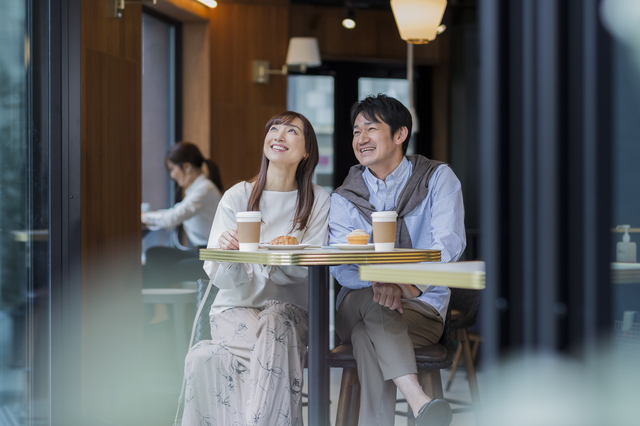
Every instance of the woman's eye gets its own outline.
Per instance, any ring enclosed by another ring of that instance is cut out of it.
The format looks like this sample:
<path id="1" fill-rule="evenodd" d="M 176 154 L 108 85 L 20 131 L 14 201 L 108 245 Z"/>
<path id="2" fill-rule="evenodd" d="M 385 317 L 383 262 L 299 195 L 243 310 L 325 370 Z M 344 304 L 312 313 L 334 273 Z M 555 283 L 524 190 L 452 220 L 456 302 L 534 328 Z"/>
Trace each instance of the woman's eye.
<path id="1" fill-rule="evenodd" d="M 270 131 L 274 131 L 278 129 L 277 128 L 276 126 L 272 126 L 270 129 Z"/>
<path id="2" fill-rule="evenodd" d="M 297 134 L 295 129 L 291 128 L 293 129 L 289 129 L 289 132 L 295 134 Z"/>

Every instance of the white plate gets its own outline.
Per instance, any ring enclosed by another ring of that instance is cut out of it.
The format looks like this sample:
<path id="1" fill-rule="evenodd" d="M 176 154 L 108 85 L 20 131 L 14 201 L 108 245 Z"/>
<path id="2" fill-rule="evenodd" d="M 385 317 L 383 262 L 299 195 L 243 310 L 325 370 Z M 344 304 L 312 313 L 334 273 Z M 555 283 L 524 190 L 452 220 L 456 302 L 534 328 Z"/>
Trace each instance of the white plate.
<path id="1" fill-rule="evenodd" d="M 329 244 L 333 247 L 340 248 L 338 249 L 345 250 L 372 250 L 376 247 L 374 243 L 370 243 L 365 245 L 347 244 Z"/>
<path id="2" fill-rule="evenodd" d="M 258 248 L 262 248 L 272 250 L 301 250 L 305 248 L 310 246 L 310 244 L 288 245 L 276 245 L 264 244 L 260 244 Z"/>

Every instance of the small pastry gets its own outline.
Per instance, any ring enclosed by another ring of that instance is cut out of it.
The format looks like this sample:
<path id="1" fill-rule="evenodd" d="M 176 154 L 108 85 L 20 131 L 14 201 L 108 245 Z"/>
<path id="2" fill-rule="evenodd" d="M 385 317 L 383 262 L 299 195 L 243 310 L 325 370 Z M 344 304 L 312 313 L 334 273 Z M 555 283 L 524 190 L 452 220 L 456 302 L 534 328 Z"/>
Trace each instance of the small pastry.
<path id="1" fill-rule="evenodd" d="M 370 236 L 365 230 L 357 229 L 346 235 L 348 244 L 353 245 L 365 245 L 368 243 Z"/>
<path id="2" fill-rule="evenodd" d="M 299 245 L 297 238 L 290 236 L 283 236 L 285 235 L 277 237 L 270 242 L 271 245 Z"/>

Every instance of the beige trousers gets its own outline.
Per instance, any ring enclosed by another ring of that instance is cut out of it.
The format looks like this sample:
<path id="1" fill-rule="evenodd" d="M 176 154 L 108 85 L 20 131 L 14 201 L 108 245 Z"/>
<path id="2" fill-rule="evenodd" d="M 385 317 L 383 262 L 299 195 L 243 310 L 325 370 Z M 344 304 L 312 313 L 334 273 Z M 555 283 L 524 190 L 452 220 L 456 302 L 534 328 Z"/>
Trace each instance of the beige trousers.
<path id="1" fill-rule="evenodd" d="M 302 405 L 301 396 L 303 381 L 303 368 L 307 350 L 308 330 L 308 312 L 298 306 L 270 300 L 262 310 L 250 308 L 232 308 L 210 317 L 212 340 L 202 341 L 192 347 L 186 356 L 185 371 L 187 382 L 182 426 L 219 425 L 239 426 L 250 425 L 302 425 Z"/>
<path id="2" fill-rule="evenodd" d="M 336 324 L 337 333 L 343 341 L 352 343 L 358 367 L 358 376 L 361 386 L 359 424 L 369 426 L 389 426 L 394 424 L 396 395 L 397 389 L 392 379 L 417 372 L 414 348 L 432 345 L 438 342 L 443 330 L 443 320 L 434 307 L 417 300 L 403 300 L 402 304 L 404 313 L 400 314 L 373 302 L 373 288 L 350 291 L 341 304 L 337 313 Z"/>

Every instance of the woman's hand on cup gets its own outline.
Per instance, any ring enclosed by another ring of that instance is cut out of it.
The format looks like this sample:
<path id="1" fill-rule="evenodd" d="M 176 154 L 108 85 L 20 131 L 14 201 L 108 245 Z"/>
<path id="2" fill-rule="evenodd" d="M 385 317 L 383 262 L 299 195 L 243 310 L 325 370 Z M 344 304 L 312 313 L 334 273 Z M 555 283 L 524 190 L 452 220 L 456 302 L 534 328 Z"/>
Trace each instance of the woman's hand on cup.
<path id="1" fill-rule="evenodd" d="M 239 250 L 239 242 L 237 236 L 237 230 L 233 229 L 228 229 L 222 233 L 219 239 L 219 244 L 221 249 L 226 250 Z"/>

